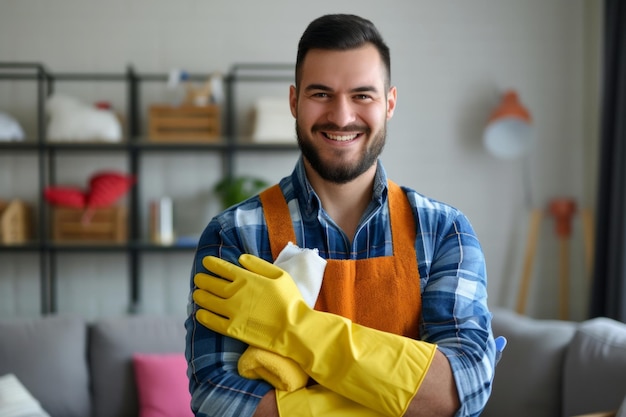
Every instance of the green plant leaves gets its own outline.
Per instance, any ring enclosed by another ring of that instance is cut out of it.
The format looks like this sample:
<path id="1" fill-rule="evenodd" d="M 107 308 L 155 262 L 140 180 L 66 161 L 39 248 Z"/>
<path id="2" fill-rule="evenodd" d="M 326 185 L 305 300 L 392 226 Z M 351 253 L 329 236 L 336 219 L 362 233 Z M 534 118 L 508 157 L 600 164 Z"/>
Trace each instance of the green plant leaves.
<path id="1" fill-rule="evenodd" d="M 214 190 L 221 200 L 223 208 L 227 208 L 257 194 L 259 192 L 268 187 L 269 184 L 263 179 L 251 176 L 238 176 L 236 177 L 225 177 L 215 185 Z"/>

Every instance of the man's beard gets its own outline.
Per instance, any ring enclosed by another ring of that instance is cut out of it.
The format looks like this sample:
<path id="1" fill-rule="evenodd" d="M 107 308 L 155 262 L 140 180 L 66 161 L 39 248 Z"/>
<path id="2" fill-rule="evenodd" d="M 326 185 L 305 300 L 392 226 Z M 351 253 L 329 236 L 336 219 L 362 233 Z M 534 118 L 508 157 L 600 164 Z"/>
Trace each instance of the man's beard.
<path id="1" fill-rule="evenodd" d="M 355 179 L 366 171 L 375 163 L 382 152 L 386 141 L 386 123 L 383 127 L 375 136 L 371 137 L 371 146 L 366 148 L 361 155 L 360 159 L 356 163 L 339 165 L 328 163 L 322 160 L 319 153 L 311 140 L 307 138 L 302 134 L 300 127 L 296 119 L 296 133 L 299 146 L 303 155 L 308 161 L 316 172 L 325 180 L 339 184 L 345 184 Z M 314 126 L 312 132 L 323 130 L 339 131 L 342 130 L 334 126 Z M 370 134 L 371 130 L 367 129 L 364 134 Z M 351 130 L 347 127 L 346 132 Z"/>

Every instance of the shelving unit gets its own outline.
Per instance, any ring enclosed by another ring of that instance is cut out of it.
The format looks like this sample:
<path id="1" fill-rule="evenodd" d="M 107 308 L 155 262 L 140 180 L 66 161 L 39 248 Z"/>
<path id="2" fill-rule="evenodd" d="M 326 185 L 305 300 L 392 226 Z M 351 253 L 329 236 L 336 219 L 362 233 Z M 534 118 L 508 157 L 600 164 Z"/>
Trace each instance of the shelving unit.
<path id="1" fill-rule="evenodd" d="M 38 63 L 0 63 L 0 83 L 8 80 L 36 83 L 36 137 L 29 137 L 23 142 L 0 142 L 0 154 L 26 154 L 36 159 L 38 180 L 37 187 L 39 195 L 34 197 L 37 226 L 34 241 L 21 245 L 0 245 L 0 252 L 31 253 L 38 257 L 41 289 L 41 314 L 48 314 L 57 312 L 57 283 L 62 278 L 58 274 L 59 253 L 92 253 L 96 254 L 121 253 L 127 255 L 130 296 L 128 312 L 135 313 L 141 303 L 140 284 L 142 277 L 140 260 L 143 254 L 192 252 L 194 248 L 187 246 L 165 246 L 152 243 L 142 237 L 140 227 L 142 220 L 141 201 L 142 181 L 140 177 L 142 163 L 147 156 L 189 152 L 217 155 L 221 162 L 221 176 L 232 176 L 236 174 L 235 155 L 241 152 L 256 153 L 270 156 L 276 152 L 294 152 L 299 149 L 295 143 L 260 144 L 242 140 L 236 129 L 236 89 L 240 83 L 289 82 L 293 77 L 293 66 L 280 64 L 236 64 L 224 78 L 225 90 L 223 136 L 220 141 L 204 143 L 174 143 L 152 142 L 142 134 L 142 90 L 146 83 L 166 83 L 167 74 L 142 74 L 129 67 L 122 73 L 55 73 Z M 128 242 L 121 244 L 62 244 L 50 240 L 50 210 L 43 196 L 44 187 L 57 184 L 58 156 L 77 155 L 92 155 L 104 153 L 109 154 L 126 160 L 127 173 L 137 176 L 138 180 L 127 197 L 128 209 Z M 46 137 L 46 118 L 44 105 L 46 97 L 55 91 L 59 83 L 103 83 L 124 83 L 126 94 L 126 136 L 121 143 L 85 142 L 60 143 L 48 141 Z M 208 75 L 191 73 L 190 80 L 204 80 Z"/>

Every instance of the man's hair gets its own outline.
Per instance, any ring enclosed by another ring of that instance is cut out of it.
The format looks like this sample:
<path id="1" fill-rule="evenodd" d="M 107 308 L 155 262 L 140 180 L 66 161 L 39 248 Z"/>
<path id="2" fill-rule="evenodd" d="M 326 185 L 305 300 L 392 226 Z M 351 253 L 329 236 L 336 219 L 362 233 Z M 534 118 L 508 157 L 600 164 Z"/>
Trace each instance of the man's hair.
<path id="1" fill-rule="evenodd" d="M 348 14 L 329 14 L 317 18 L 308 25 L 299 42 L 295 69 L 296 87 L 299 87 L 301 76 L 302 65 L 308 52 L 312 49 L 339 50 L 349 50 L 358 48 L 368 43 L 376 47 L 386 70 L 385 79 L 385 89 L 389 88 L 391 75 L 390 52 L 380 33 L 372 22 L 359 16 Z"/>

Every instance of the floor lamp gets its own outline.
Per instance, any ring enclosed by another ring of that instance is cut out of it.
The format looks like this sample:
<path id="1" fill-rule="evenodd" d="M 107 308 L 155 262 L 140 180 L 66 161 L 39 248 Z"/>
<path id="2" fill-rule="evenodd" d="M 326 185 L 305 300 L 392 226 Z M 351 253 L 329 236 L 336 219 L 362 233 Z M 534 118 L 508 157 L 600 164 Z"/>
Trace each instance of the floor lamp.
<path id="1" fill-rule="evenodd" d="M 517 92 L 513 90 L 507 90 L 503 95 L 501 101 L 491 115 L 483 136 L 484 144 L 488 151 L 496 157 L 508 159 L 526 155 L 532 145 L 532 126 L 530 113 L 520 102 Z M 547 212 L 554 218 L 555 226 L 554 230 L 560 244 L 559 265 L 559 315 L 561 319 L 569 319 L 569 243 L 571 236 L 572 220 L 577 210 L 576 201 L 570 198 L 553 198 L 548 205 Z M 524 314 L 527 302 L 535 255 L 539 239 L 539 234 L 545 211 L 532 205 L 529 172 L 525 170 L 524 175 L 525 183 L 526 201 L 530 211 L 527 240 L 516 310 L 520 314 Z M 582 215 L 587 272 L 590 277 L 590 268 L 593 262 L 593 216 L 589 210 L 582 210 Z"/>
<path id="2" fill-rule="evenodd" d="M 521 103 L 516 90 L 506 90 L 502 96 L 498 105 L 491 114 L 483 134 L 484 147 L 494 156 L 501 159 L 512 159 L 527 155 L 532 144 L 532 121 L 530 113 Z M 530 210 L 527 245 L 524 259 L 521 284 L 516 309 L 519 313 L 523 313 L 526 303 L 536 248 L 543 214 L 542 210 L 535 208 L 532 203 L 530 188 L 530 175 L 526 167 L 524 167 L 525 200 Z"/>

